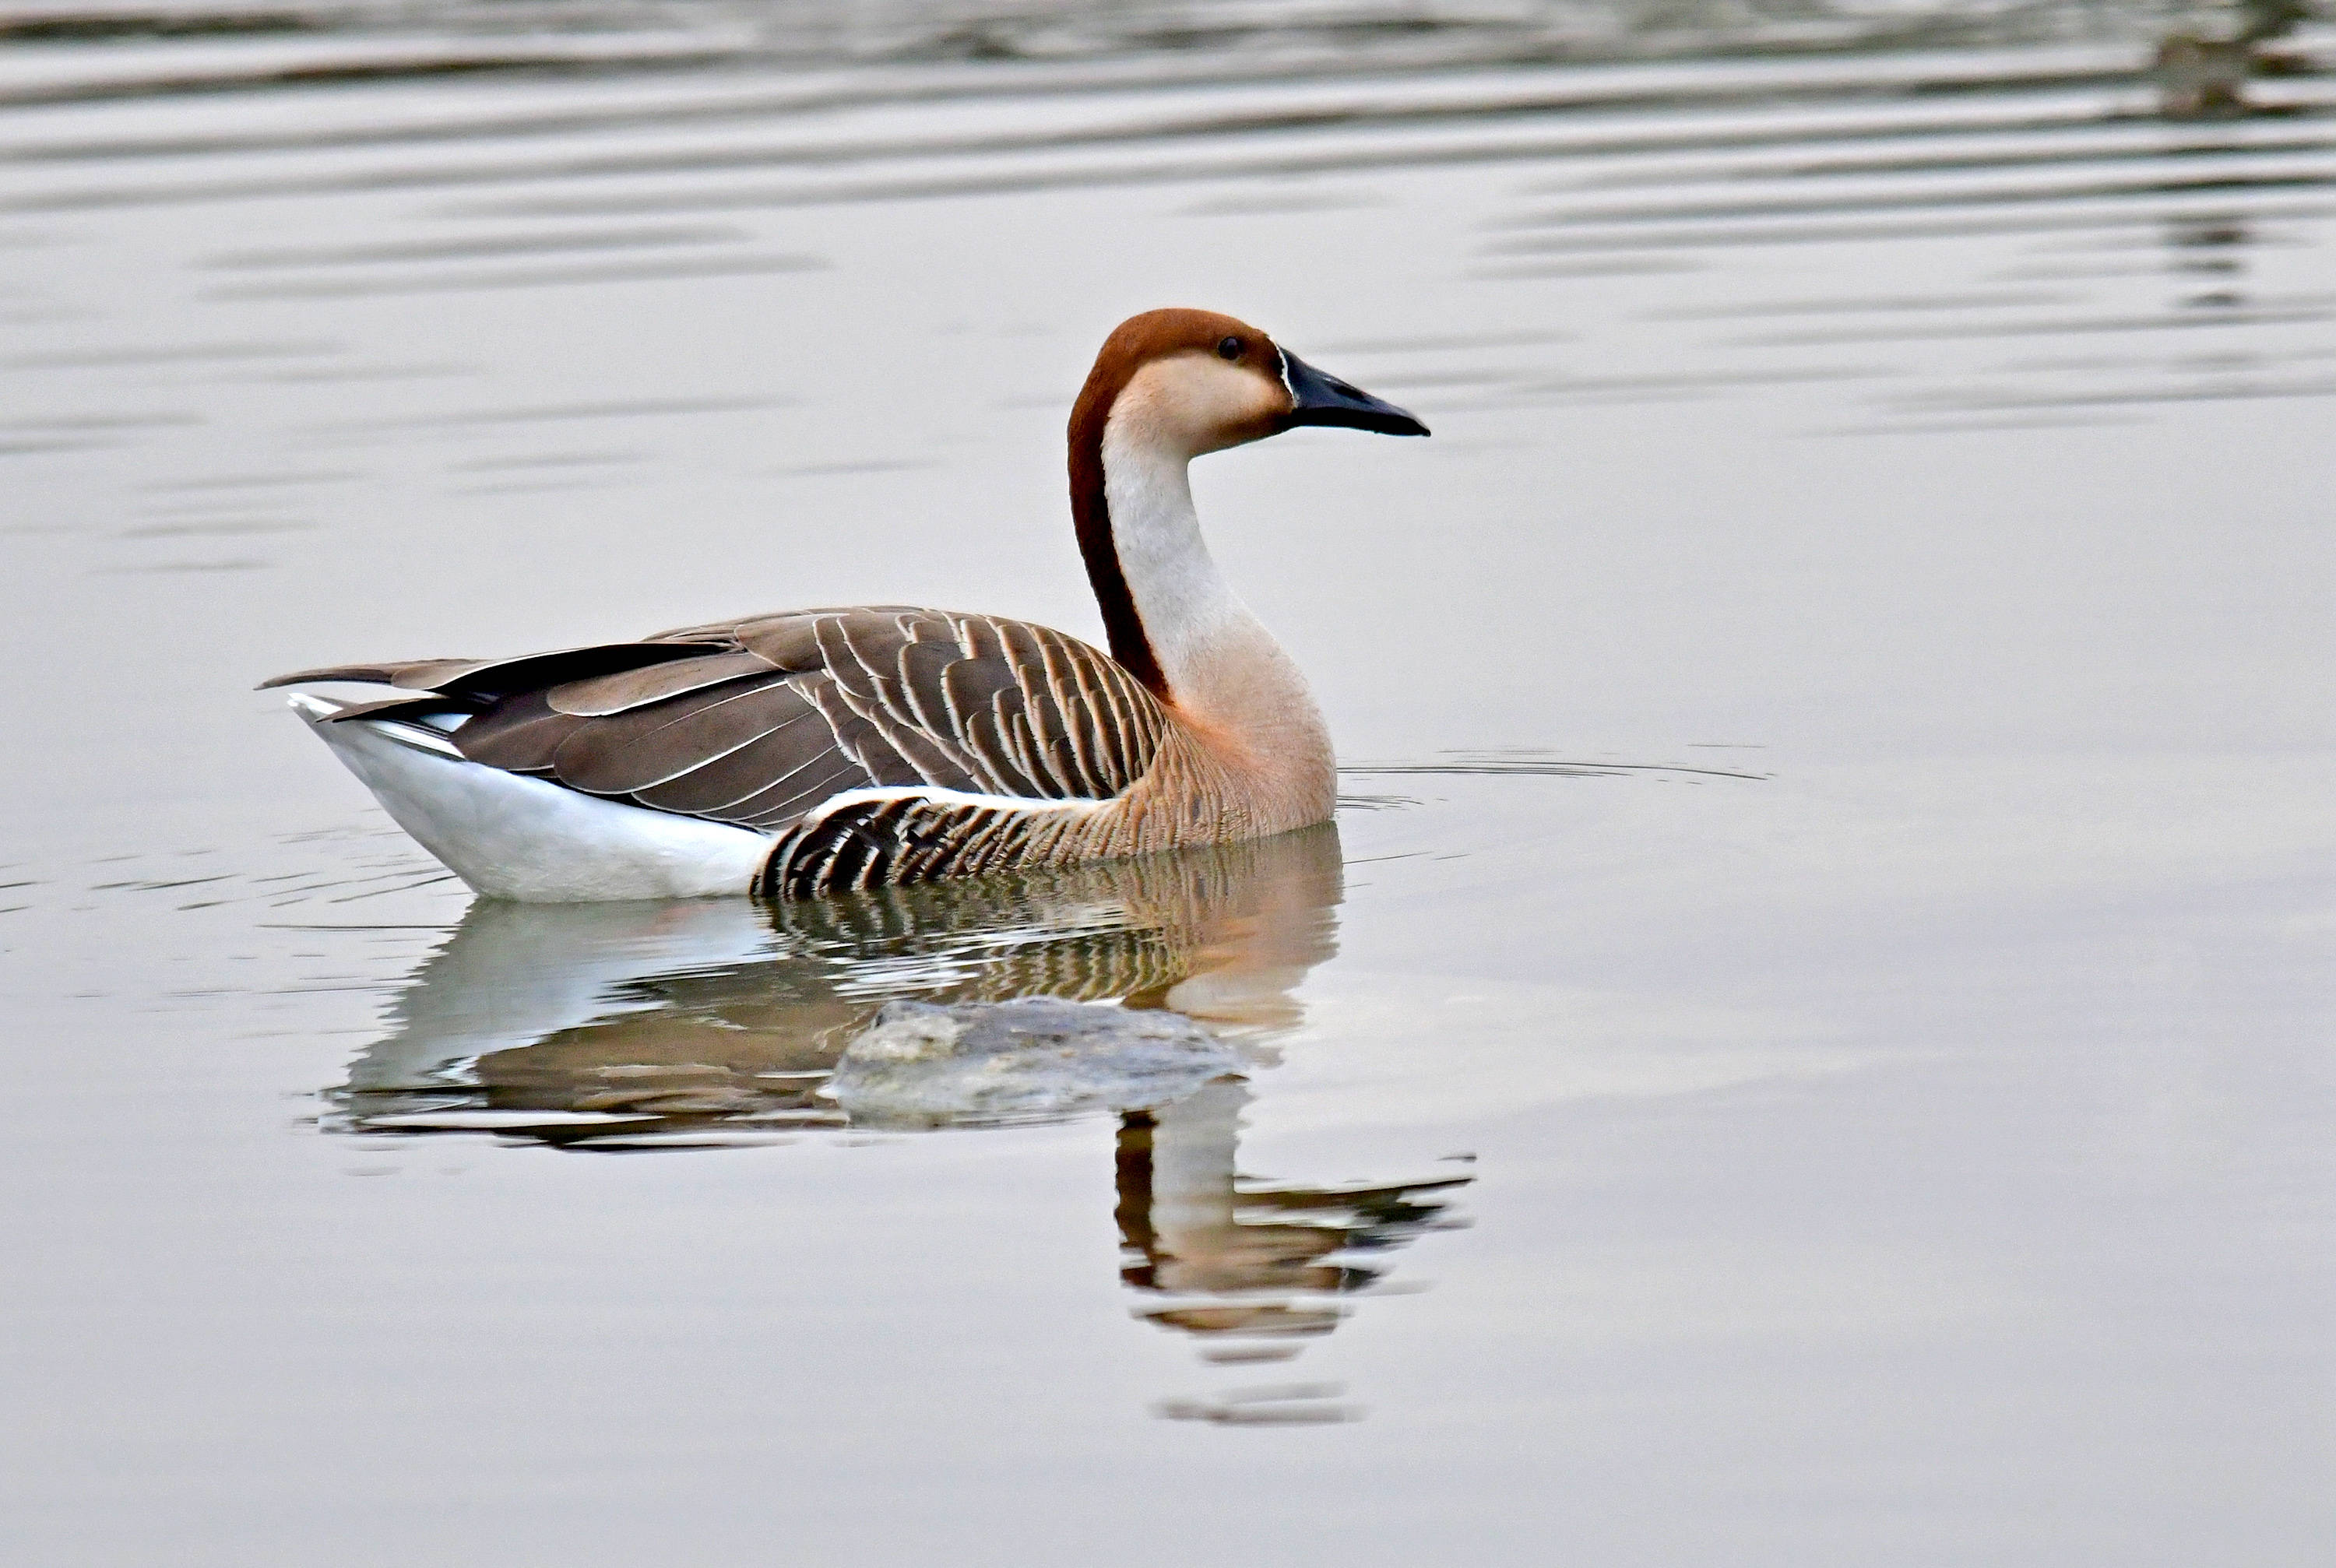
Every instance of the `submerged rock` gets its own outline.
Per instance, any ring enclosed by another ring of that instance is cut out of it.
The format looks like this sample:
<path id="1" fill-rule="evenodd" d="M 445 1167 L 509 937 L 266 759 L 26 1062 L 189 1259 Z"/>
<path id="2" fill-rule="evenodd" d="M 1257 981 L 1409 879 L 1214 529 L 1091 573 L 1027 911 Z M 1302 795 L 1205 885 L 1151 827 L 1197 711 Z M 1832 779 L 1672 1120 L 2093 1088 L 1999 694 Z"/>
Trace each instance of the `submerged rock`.
<path id="1" fill-rule="evenodd" d="M 1238 1054 L 1197 1024 L 1177 1013 L 1035 998 L 942 1006 L 900 1001 L 886 1004 L 871 1027 L 847 1047 L 825 1091 L 858 1123 L 925 1125 L 1052 1117 L 1085 1110 L 1152 1109 L 1186 1097 L 1212 1080 L 1241 1070 Z"/>

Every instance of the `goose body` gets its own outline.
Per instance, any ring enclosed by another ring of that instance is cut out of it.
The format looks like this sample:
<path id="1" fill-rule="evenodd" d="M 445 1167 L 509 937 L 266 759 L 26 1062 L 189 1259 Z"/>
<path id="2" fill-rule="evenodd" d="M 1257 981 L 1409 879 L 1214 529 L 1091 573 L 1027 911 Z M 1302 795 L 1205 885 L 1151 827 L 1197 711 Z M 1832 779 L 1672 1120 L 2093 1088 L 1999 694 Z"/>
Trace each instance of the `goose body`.
<path id="1" fill-rule="evenodd" d="M 346 682 L 392 687 L 388 699 L 346 703 L 300 692 L 292 704 L 407 832 L 482 894 L 539 902 L 754 893 L 783 898 L 1261 837 L 1327 821 L 1336 800 L 1332 744 L 1301 672 L 1224 581 L 1203 541 L 1185 470 L 1192 457 L 1304 424 L 1338 424 L 1398 434 L 1427 433 L 1413 416 L 1307 366 L 1246 324 L 1213 313 L 1167 309 L 1133 317 L 1108 338 L 1071 415 L 1069 472 L 1077 539 L 1110 638 L 1108 653 L 1053 629 L 998 616 L 890 605 L 798 610 L 672 630 L 633 640 L 501 659 L 442 659 L 332 667 L 277 677 L 268 687 Z"/>

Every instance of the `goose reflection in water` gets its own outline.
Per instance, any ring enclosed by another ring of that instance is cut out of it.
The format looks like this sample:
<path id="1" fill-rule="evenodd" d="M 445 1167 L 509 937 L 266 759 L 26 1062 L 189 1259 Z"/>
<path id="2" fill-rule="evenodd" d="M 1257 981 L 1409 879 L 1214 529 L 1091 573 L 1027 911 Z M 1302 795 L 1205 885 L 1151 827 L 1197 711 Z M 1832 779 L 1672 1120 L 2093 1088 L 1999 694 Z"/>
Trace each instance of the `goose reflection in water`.
<path id="1" fill-rule="evenodd" d="M 638 1151 L 771 1142 L 808 1127 L 846 1127 L 850 1118 L 821 1091 L 843 1050 L 891 999 L 949 1003 L 1038 997 L 1173 1010 L 1202 1023 L 1260 1069 L 1278 1060 L 1275 1042 L 1303 1022 L 1296 988 L 1334 952 L 1344 875 L 1335 824 L 1271 839 L 1134 859 L 772 905 L 728 900 L 586 907 L 478 902 L 391 1007 L 391 1029 L 354 1062 L 346 1084 L 330 1093 L 338 1129 L 375 1135 L 481 1133 L 576 1150 Z M 1361 1261 L 1451 1223 L 1445 1194 L 1467 1175 L 1356 1189 L 1265 1183 L 1240 1174 L 1237 1144 L 1251 1083 L 1227 1076 L 1177 1103 L 1123 1113 L 1114 1180 L 1125 1282 L 1148 1299 L 1138 1316 L 1197 1339 L 1211 1361 L 1282 1360 L 1340 1320 L 1339 1298 L 1379 1283 L 1381 1270 Z M 1233 1421 L 1328 1418 L 1321 1400 L 1266 1398 L 1169 1412 Z"/>

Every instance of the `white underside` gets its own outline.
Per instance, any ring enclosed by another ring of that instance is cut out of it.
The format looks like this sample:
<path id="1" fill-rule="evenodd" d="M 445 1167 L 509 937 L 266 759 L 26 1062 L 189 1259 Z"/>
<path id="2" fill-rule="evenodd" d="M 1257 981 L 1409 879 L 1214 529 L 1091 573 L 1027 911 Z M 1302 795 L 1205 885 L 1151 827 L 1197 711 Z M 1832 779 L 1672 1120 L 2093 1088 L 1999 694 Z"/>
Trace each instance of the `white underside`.
<path id="1" fill-rule="evenodd" d="M 607 800 L 465 760 L 446 741 L 423 726 L 395 722 L 325 723 L 342 705 L 301 693 L 290 704 L 375 796 L 394 822 L 482 897 L 549 903 L 744 895 L 775 841 L 751 830 Z"/>

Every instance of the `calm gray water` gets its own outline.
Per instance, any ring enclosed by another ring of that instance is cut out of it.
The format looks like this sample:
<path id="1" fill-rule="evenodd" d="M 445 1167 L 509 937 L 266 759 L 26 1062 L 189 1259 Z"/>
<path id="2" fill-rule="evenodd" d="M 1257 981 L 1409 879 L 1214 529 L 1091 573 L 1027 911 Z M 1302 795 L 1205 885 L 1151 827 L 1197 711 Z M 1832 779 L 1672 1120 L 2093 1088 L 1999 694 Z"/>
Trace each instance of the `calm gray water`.
<path id="1" fill-rule="evenodd" d="M 117 25 L 12 5 L 0 29 L 0 632 L 10 754 L 0 850 L 0 983 L 16 1109 L 0 1170 L 11 1262 L 0 1285 L 0 1546 L 24 1564 L 887 1563 L 2306 1564 L 2336 1534 L 2336 1076 L 2327 1037 L 2336 936 L 2336 549 L 2327 500 L 2336 432 L 2336 86 L 2324 73 L 2262 83 L 2253 117 L 2172 126 L 2133 75 L 2150 18 L 2111 10 L 1283 9 L 1185 6 L 362 7 Z M 887 599 L 1007 611 L 1098 637 L 1062 501 L 1061 422 L 1101 335 L 1134 309 L 1222 307 L 1429 421 L 1426 443 L 1311 431 L 1205 461 L 1195 475 L 1219 559 L 1314 678 L 1350 767 L 1337 829 L 1213 855 L 783 911 L 716 903 L 540 911 L 471 903 L 255 680 L 340 658 L 526 651 L 784 606 Z M 1158 1114 L 926 1131 L 855 1125 L 820 1089 L 839 1049 L 883 1001 L 1034 994 L 1168 1006 L 1217 1027 L 1249 1068 Z"/>

